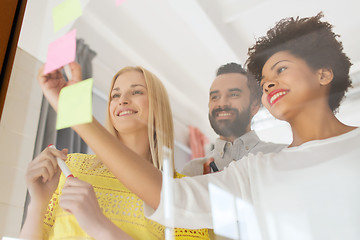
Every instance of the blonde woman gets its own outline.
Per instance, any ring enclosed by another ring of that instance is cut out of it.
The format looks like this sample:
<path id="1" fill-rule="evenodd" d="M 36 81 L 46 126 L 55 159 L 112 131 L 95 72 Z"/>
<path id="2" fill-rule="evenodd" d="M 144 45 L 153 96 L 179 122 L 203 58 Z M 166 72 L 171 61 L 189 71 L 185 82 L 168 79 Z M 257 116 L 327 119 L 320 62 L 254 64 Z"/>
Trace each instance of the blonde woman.
<path id="1" fill-rule="evenodd" d="M 27 175 L 27 182 L 31 199 L 25 224 L 21 232 L 21 237 L 29 239 L 49 238 L 50 239 L 89 238 L 89 235 L 96 239 L 164 239 L 164 227 L 144 217 L 142 202 L 139 198 L 120 183 L 95 155 L 77 154 L 70 154 L 65 158 L 66 150 L 60 151 L 48 148 L 29 164 Z M 125 67 L 116 74 L 112 80 L 109 96 L 106 127 L 111 134 L 128 148 L 137 153 L 144 163 L 149 163 L 162 171 L 163 163 L 163 149 L 169 149 L 171 159 L 173 159 L 174 144 L 172 115 L 168 98 L 165 88 L 156 76 L 142 67 Z M 207 230 L 197 230 L 175 229 L 175 239 L 208 239 Z M 48 81 L 50 85 L 55 82 L 63 87 L 66 83 L 58 71 L 44 76 L 41 69 L 39 73 L 40 80 Z M 66 179 L 63 174 L 59 179 L 60 171 L 56 163 L 56 156 L 64 159 L 75 177 Z M 78 78 L 82 76 L 76 74 L 80 69 L 78 64 L 72 62 L 71 66 Z M 180 177 L 180 175 L 174 172 L 174 177 Z"/>

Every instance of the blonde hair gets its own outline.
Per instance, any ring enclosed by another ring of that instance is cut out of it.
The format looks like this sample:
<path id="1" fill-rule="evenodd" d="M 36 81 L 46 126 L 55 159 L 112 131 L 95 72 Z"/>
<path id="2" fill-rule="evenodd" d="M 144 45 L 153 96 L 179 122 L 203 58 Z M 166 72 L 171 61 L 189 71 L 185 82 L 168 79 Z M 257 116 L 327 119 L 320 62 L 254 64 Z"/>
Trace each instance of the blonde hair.
<path id="1" fill-rule="evenodd" d="M 167 92 L 161 81 L 152 73 L 146 69 L 140 66 L 132 67 L 128 66 L 123 68 L 115 74 L 112 80 L 108 97 L 107 112 L 107 116 L 105 126 L 112 135 L 118 137 L 118 133 L 111 121 L 109 108 L 111 99 L 111 92 L 118 76 L 126 72 L 135 71 L 142 73 L 146 82 L 149 101 L 148 131 L 149 144 L 150 144 L 151 159 L 154 166 L 160 170 L 163 168 L 163 161 L 165 157 L 169 157 L 172 163 L 174 163 L 174 138 L 173 121 L 171 109 Z M 175 174 L 175 170 L 173 166 L 173 171 Z"/>

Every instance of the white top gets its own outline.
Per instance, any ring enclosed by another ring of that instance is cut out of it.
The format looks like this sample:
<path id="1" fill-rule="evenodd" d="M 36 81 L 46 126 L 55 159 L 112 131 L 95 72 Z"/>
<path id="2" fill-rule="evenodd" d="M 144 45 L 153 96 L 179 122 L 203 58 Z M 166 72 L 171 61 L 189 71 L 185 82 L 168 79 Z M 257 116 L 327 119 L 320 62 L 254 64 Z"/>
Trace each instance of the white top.
<path id="1" fill-rule="evenodd" d="M 184 167 L 181 173 L 187 176 L 195 176 L 203 174 L 203 164 L 212 156 L 216 165 L 220 171 L 226 167 L 233 161 L 238 160 L 251 153 L 255 154 L 259 152 L 268 153 L 274 152 L 278 152 L 282 149 L 288 145 L 282 144 L 277 144 L 269 142 L 265 142 L 260 140 L 255 131 L 249 131 L 240 137 L 235 139 L 233 143 L 220 139 L 221 138 L 216 139 L 213 150 L 203 158 L 194 159 L 188 162 Z"/>
<path id="2" fill-rule="evenodd" d="M 175 206 L 175 227 L 190 228 L 213 228 L 209 198 L 208 185 L 210 181 L 253 205 L 260 225 L 262 235 L 264 239 L 279 240 L 299 239 L 304 240 L 336 240 L 340 239 L 355 240 L 360 239 L 360 129 L 358 128 L 345 134 L 323 140 L 310 141 L 297 147 L 287 148 L 278 153 L 250 155 L 238 161 L 231 163 L 229 167 L 218 173 L 180 179 L 174 179 Z M 163 220 L 163 198 L 156 212 L 146 205 L 145 214 L 155 221 L 166 224 Z"/>

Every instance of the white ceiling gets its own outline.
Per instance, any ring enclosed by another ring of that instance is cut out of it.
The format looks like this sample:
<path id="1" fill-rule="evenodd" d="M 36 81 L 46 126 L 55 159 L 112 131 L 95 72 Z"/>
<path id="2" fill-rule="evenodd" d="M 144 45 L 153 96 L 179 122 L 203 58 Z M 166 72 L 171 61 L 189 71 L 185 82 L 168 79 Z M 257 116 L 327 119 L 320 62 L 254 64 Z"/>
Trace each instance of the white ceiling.
<path id="1" fill-rule="evenodd" d="M 278 0 L 127 0 L 117 8 L 114 0 L 83 0 L 84 14 L 70 26 L 57 33 L 52 32 L 51 9 L 62 0 L 28 0 L 27 10 L 20 39 L 19 46 L 44 62 L 48 44 L 71 28 L 76 28 L 78 36 L 84 39 L 97 54 L 94 60 L 94 77 L 96 89 L 105 94 L 107 93 L 112 75 L 121 68 L 127 65 L 142 65 L 155 73 L 164 83 L 169 92 L 175 119 L 185 125 L 194 125 L 200 128 L 210 137 L 215 137 L 209 126 L 207 116 L 208 90 L 214 78 L 216 69 L 221 65 L 231 61 L 245 63 L 248 47 L 254 43 L 254 39 L 261 36 L 280 19 L 289 16 L 312 16 L 323 10 L 326 19 L 333 24 L 335 32 L 340 34 L 346 52 L 354 64 L 351 70 L 354 77 L 360 72 L 360 14 L 360 2 L 356 0 L 333 1 L 329 0 L 306 0 L 300 1 Z M 344 119 L 350 123 L 359 125 L 359 115 L 354 115 L 353 107 L 359 106 L 359 91 L 354 90 L 349 102 L 348 111 L 343 110 Z M 267 121 L 272 118 L 263 110 L 257 117 L 256 129 L 266 132 L 269 125 L 275 125 L 279 122 Z M 354 79 L 356 85 L 360 85 L 360 76 Z"/>

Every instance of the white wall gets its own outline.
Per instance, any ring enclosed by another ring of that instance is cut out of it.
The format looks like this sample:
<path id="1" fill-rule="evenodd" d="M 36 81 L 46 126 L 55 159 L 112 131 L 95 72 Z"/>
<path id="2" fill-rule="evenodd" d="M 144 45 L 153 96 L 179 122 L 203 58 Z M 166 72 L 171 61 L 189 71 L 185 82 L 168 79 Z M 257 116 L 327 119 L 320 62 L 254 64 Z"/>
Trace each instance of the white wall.
<path id="1" fill-rule="evenodd" d="M 41 90 L 36 81 L 37 70 L 42 64 L 23 50 L 18 48 L 16 54 L 10 82 L 0 123 L 0 151 L 1 155 L 0 162 L 0 236 L 9 236 L 16 237 L 20 229 L 22 218 L 25 199 L 26 195 L 25 172 L 28 164 L 32 159 L 41 105 L 42 95 Z"/>

